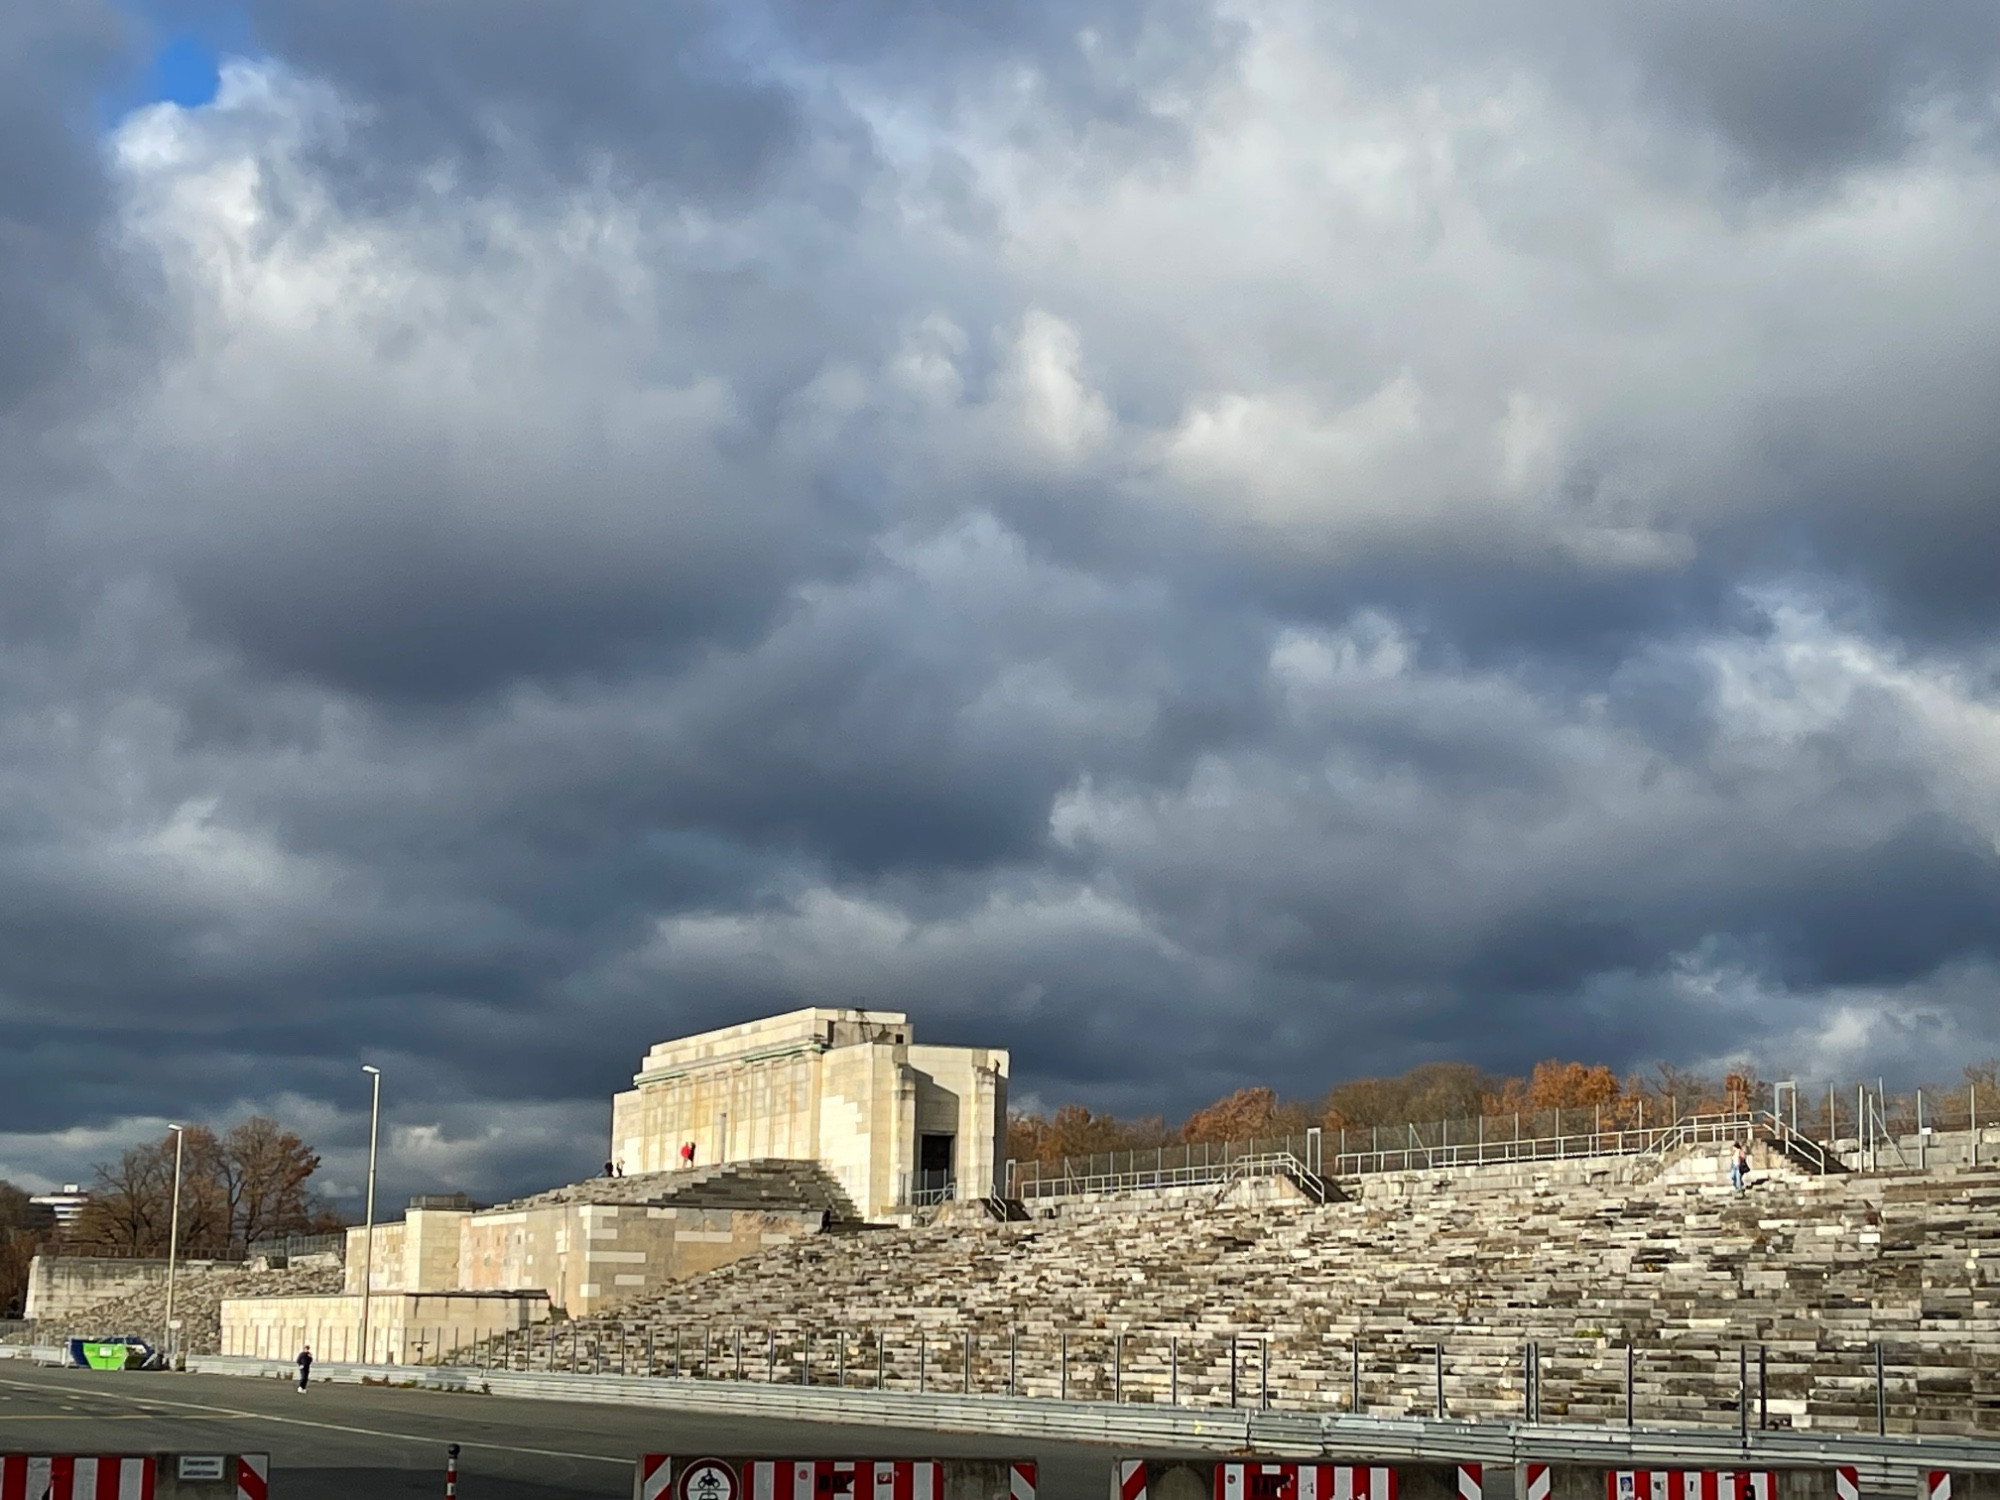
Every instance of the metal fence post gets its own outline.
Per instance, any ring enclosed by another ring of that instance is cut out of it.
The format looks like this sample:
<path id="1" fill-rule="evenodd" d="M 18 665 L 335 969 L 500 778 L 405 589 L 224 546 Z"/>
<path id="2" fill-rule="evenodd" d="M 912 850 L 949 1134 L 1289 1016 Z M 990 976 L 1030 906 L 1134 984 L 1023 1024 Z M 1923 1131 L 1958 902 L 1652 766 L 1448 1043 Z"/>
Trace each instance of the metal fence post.
<path id="1" fill-rule="evenodd" d="M 1635 1424 L 1635 1353 L 1634 1346 L 1628 1342 L 1626 1351 L 1625 1390 L 1626 1425 L 1630 1430 Z"/>
<path id="2" fill-rule="evenodd" d="M 767 1384 L 775 1383 L 775 1328 L 767 1328 Z"/>
<path id="3" fill-rule="evenodd" d="M 734 1378 L 740 1383 L 744 1378 L 743 1343 L 743 1330 L 740 1324 L 734 1329 Z M 707 1351 L 705 1342 L 704 1357 L 704 1374 L 707 1374 Z"/>
<path id="4" fill-rule="evenodd" d="M 810 1370 L 811 1345 L 812 1333 L 808 1328 L 801 1331 L 801 1365 L 800 1384 L 806 1386 L 811 1385 Z"/>
<path id="5" fill-rule="evenodd" d="M 1231 1334 L 1229 1344 L 1230 1371 L 1229 1376 L 1229 1405 L 1233 1409 L 1238 1406 L 1238 1335 Z"/>
<path id="6" fill-rule="evenodd" d="M 918 1341 L 918 1358 L 919 1394 L 927 1392 L 927 1339 L 921 1330 L 919 1330 Z"/>
<path id="7" fill-rule="evenodd" d="M 1113 1394 L 1114 1404 L 1122 1404 L 1122 1330 L 1116 1330 L 1114 1334 L 1114 1385 Z"/>
<path id="8" fill-rule="evenodd" d="M 878 1329 L 876 1336 L 877 1354 L 876 1389 L 879 1391 L 885 1389 L 886 1334 Z"/>
<path id="9" fill-rule="evenodd" d="M 1069 1352 L 1068 1348 L 1069 1336 L 1065 1330 L 1060 1336 L 1060 1356 L 1059 1397 L 1064 1400 L 1068 1400 L 1069 1388 Z"/>
<path id="10" fill-rule="evenodd" d="M 1883 1343 L 1876 1341 L 1874 1348 L 1877 1419 L 1877 1435 L 1886 1435 L 1886 1403 Z"/>
<path id="11" fill-rule="evenodd" d="M 837 1378 L 839 1387 L 844 1390 L 847 1386 L 847 1332 L 844 1328 L 838 1331 L 837 1356 Z"/>
<path id="12" fill-rule="evenodd" d="M 1435 1417 L 1441 1420 L 1445 1414 L 1444 1375 L 1444 1345 L 1440 1342 L 1434 1345 L 1435 1373 Z"/>
<path id="13" fill-rule="evenodd" d="M 1739 1344 L 1739 1432 L 1742 1442 L 1748 1444 L 1749 1419 L 1748 1352 L 1748 1345 Z"/>
<path id="14" fill-rule="evenodd" d="M 1260 1339 L 1260 1408 L 1268 1411 L 1270 1404 L 1269 1379 L 1269 1353 L 1270 1341 L 1267 1335 Z"/>
<path id="15" fill-rule="evenodd" d="M 1350 1410 L 1352 1414 L 1359 1415 L 1361 1411 L 1361 1359 L 1358 1332 L 1351 1345 L 1351 1399 Z"/>
<path id="16" fill-rule="evenodd" d="M 1009 1329 L 1008 1375 L 1007 1392 L 1010 1397 L 1017 1394 L 1017 1341 L 1018 1328 L 1010 1322 Z"/>
<path id="17" fill-rule="evenodd" d="M 1758 1362 L 1758 1430 L 1768 1430 L 1768 1346 L 1760 1342 Z"/>
<path id="18" fill-rule="evenodd" d="M 1170 1405 L 1178 1407 L 1179 1401 L 1178 1335 L 1170 1337 Z"/>
<path id="19" fill-rule="evenodd" d="M 962 1394 L 970 1394 L 972 1390 L 973 1368 L 973 1344 L 971 1331 L 967 1330 L 963 1335 L 963 1344 L 964 1372 L 962 1386 Z"/>

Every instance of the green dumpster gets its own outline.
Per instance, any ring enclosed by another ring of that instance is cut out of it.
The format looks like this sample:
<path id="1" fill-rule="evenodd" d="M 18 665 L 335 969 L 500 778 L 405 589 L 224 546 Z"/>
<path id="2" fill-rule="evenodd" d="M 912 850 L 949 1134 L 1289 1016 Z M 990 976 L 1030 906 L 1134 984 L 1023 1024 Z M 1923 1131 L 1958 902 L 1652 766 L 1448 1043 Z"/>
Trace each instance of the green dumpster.
<path id="1" fill-rule="evenodd" d="M 138 1364 L 146 1355 L 144 1345 L 120 1341 L 84 1341 L 81 1348 L 88 1368 L 102 1370 L 122 1370 Z"/>

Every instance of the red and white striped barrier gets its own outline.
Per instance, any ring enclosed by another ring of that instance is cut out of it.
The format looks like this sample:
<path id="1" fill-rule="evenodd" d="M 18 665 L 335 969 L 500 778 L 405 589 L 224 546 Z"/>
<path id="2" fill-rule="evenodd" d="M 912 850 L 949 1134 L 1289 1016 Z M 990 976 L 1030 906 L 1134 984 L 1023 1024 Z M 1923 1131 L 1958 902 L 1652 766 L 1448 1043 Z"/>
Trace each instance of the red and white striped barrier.
<path id="1" fill-rule="evenodd" d="M 1530 1462 L 1524 1465 L 1525 1489 L 1524 1500 L 1550 1500 L 1551 1492 L 1550 1465 Z"/>
<path id="2" fill-rule="evenodd" d="M 1399 1490 L 1396 1469 L 1386 1466 L 1356 1466 L 1275 1462 L 1269 1463 L 1224 1462 L 1216 1465 L 1214 1485 L 1215 1500 L 1398 1500 Z M 1477 1464 L 1461 1464 L 1456 1467 L 1456 1492 L 1461 1500 L 1481 1500 L 1481 1468 Z M 1122 1488 L 1126 1500 L 1137 1500 Z"/>
<path id="3" fill-rule="evenodd" d="M 635 1486 L 635 1500 L 944 1500 L 948 1475 L 974 1469 L 990 1472 L 991 1500 L 1036 1500 L 1037 1467 L 1029 1461 L 891 1459 L 811 1459 L 803 1460 L 702 1458 L 677 1460 L 670 1455 L 648 1454 L 639 1458 Z"/>
<path id="4" fill-rule="evenodd" d="M 1478 1463 L 1423 1464 L 1401 1468 L 1383 1465 L 1346 1465 L 1274 1460 L 1121 1459 L 1116 1462 L 1117 1500 L 1147 1500 L 1152 1481 L 1176 1470 L 1188 1471 L 1217 1500 L 1481 1500 L 1483 1469 Z"/>
<path id="5" fill-rule="evenodd" d="M 208 1495 L 227 1500 L 268 1500 L 268 1455 L 44 1455 L 0 1454 L 0 1500 L 153 1500 L 164 1476 L 175 1494 Z"/>
<path id="6" fill-rule="evenodd" d="M 155 1459 L 145 1456 L 30 1455 L 0 1455 L 0 1500 L 153 1500 L 155 1489 Z"/>
<path id="7" fill-rule="evenodd" d="M 1950 1471 L 1927 1471 L 1925 1483 L 1925 1500 L 1951 1500 L 1952 1490 L 1952 1480 Z"/>
<path id="8" fill-rule="evenodd" d="M 1652 1471 L 1609 1471 L 1607 1478 L 1607 1500 L 1774 1500 L 1775 1490 L 1771 1471 L 1656 1470 Z"/>
<path id="9" fill-rule="evenodd" d="M 1835 1470 L 1836 1500 L 1860 1500 L 1860 1489 L 1858 1479 L 1858 1468 L 1854 1466 L 1838 1466 Z"/>

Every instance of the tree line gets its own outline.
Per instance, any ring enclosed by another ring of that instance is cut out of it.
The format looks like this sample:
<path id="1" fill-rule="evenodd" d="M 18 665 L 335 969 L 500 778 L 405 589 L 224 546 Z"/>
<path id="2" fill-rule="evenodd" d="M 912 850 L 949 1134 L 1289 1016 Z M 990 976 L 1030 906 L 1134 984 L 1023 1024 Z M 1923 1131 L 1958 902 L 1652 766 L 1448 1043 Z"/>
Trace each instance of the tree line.
<path id="1" fill-rule="evenodd" d="M 1054 1166 L 1063 1159 L 1184 1144 L 1216 1144 L 1299 1135 L 1316 1126 L 1330 1132 L 1483 1117 L 1493 1119 L 1550 1110 L 1591 1110 L 1607 1130 L 1662 1122 L 1680 1114 L 1721 1112 L 1759 1105 L 1769 1098 L 1769 1085 L 1749 1070 L 1731 1071 L 1717 1078 L 1661 1063 L 1651 1076 L 1620 1075 L 1605 1065 L 1552 1059 L 1536 1064 L 1526 1077 L 1492 1074 L 1470 1063 L 1426 1063 L 1396 1076 L 1353 1079 L 1337 1085 L 1318 1100 L 1285 1099 L 1268 1087 L 1244 1087 L 1172 1124 L 1162 1114 L 1122 1119 L 1070 1103 L 1048 1114 L 1010 1113 L 1007 1156 Z M 1970 1086 L 2000 1109 L 2000 1064 L 1988 1062 L 1965 1068 L 1962 1084 L 1925 1091 L 1943 1108 L 1964 1111 Z M 1823 1101 L 1805 1100 L 1801 1112 L 1823 1111 Z"/>
<path id="2" fill-rule="evenodd" d="M 259 1240 L 289 1234 L 335 1233 L 345 1222 L 312 1189 L 311 1180 L 321 1164 L 318 1152 L 276 1121 L 259 1114 L 217 1133 L 206 1126 L 188 1126 L 182 1147 L 179 1253 L 190 1258 L 241 1259 Z M 47 1249 L 139 1256 L 164 1256 L 168 1249 L 173 1215 L 176 1139 L 171 1131 L 158 1140 L 131 1146 L 114 1162 L 96 1164 L 87 1207 L 75 1223 L 61 1230 L 49 1210 L 30 1204 L 28 1192 L 0 1180 L 0 1317 L 20 1317 L 32 1256 Z"/>

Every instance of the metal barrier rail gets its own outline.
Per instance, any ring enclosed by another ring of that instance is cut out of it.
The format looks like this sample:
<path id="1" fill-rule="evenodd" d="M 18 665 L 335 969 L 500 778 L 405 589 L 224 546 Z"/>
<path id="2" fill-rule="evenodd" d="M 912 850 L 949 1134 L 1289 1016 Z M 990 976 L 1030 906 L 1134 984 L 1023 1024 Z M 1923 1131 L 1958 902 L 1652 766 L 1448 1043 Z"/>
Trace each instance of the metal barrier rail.
<path id="1" fill-rule="evenodd" d="M 1847 1169 L 1841 1158 L 1823 1143 L 1793 1127 L 1768 1110 L 1685 1116 L 1669 1125 L 1640 1128 L 1589 1129 L 1543 1136 L 1487 1138 L 1480 1120 L 1473 1139 L 1432 1144 L 1419 1138 L 1415 1125 L 1403 1127 L 1408 1139 L 1400 1145 L 1329 1151 L 1320 1161 L 1300 1163 L 1316 1177 L 1335 1178 L 1404 1171 L 1449 1169 L 1613 1156 L 1663 1155 L 1680 1146 L 1766 1140 L 1818 1173 Z M 1015 1164 L 1014 1195 L 1021 1200 L 1125 1193 L 1186 1187 L 1219 1186 L 1242 1179 L 1245 1163 L 1285 1156 L 1296 1161 L 1296 1152 L 1231 1153 L 1219 1159 L 1168 1166 L 1160 1152 L 1153 1167 L 1135 1165 L 1124 1171 L 1073 1171 L 1066 1161 L 1060 1175 L 1044 1176 L 1037 1164 Z"/>
<path id="2" fill-rule="evenodd" d="M 664 1377 L 548 1375 L 445 1367 L 331 1365 L 315 1364 L 315 1378 L 342 1383 L 376 1382 L 430 1390 L 475 1391 L 502 1396 L 658 1407 L 692 1412 L 847 1425 L 891 1426 L 1113 1445 L 1130 1451 L 1169 1450 L 1208 1452 L 1248 1449 L 1278 1457 L 1367 1456 L 1381 1459 L 1468 1460 L 1507 1465 L 1527 1460 L 1590 1463 L 1611 1467 L 1685 1467 L 1750 1459 L 1776 1464 L 1855 1465 L 1870 1489 L 1911 1489 L 1922 1472 L 1940 1468 L 2000 1472 L 2000 1444 L 1972 1439 L 1751 1431 L 1746 1435 L 1718 1428 L 1582 1427 L 1129 1404 L 808 1388 Z M 295 1379 L 290 1363 L 223 1356 L 193 1356 L 187 1363 L 192 1372 Z"/>

